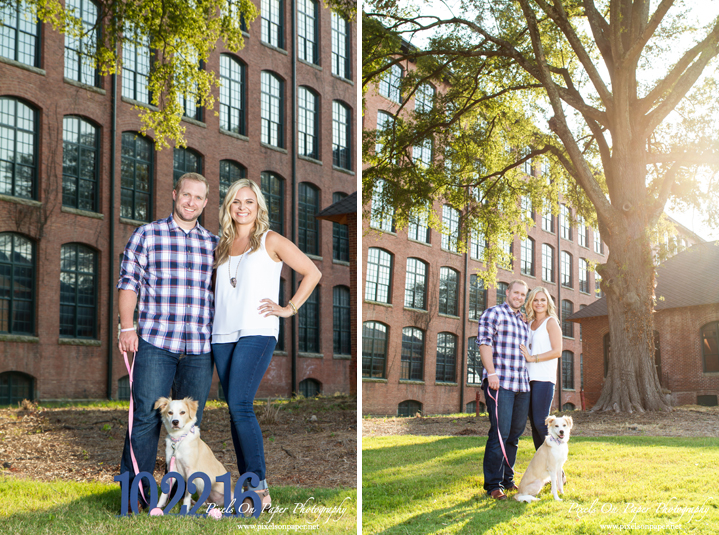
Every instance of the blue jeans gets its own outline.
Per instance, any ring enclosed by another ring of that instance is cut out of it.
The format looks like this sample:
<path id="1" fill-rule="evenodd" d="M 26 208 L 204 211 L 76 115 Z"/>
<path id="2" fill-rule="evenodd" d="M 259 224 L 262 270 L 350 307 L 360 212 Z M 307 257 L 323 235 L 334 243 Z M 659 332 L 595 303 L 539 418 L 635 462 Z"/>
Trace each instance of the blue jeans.
<path id="1" fill-rule="evenodd" d="M 515 392 L 501 388 L 496 391 L 492 390 L 492 396 L 497 399 L 497 404 L 489 395 L 488 381 L 484 380 L 483 389 L 490 419 L 490 428 L 483 461 L 484 483 L 484 489 L 489 493 L 496 489 L 507 489 L 514 484 L 514 466 L 516 459 L 519 438 L 525 429 L 527 419 L 530 397 L 530 392 Z M 509 465 L 504 458 L 497 431 L 498 427 L 496 412 L 498 402 L 499 428 L 504 444 Z"/>
<path id="2" fill-rule="evenodd" d="M 170 396 L 175 399 L 189 397 L 198 401 L 197 420 L 196 426 L 200 425 L 204 407 L 211 385 L 213 369 L 212 354 L 188 355 L 172 352 L 158 348 L 140 338 L 134 365 L 132 396 L 134 404 L 134 411 L 132 435 L 132 446 L 139 470 L 153 473 L 155 468 L 161 424 L 160 412 L 153 407 L 158 398 Z M 128 470 L 131 474 L 130 482 L 136 474 L 133 467 L 130 452 L 130 438 L 126 434 L 120 469 L 121 474 Z M 145 495 L 149 500 L 149 483 L 143 480 Z"/>
<path id="3" fill-rule="evenodd" d="M 266 469 L 262 433 L 253 409 L 253 402 L 261 381 L 270 363 L 276 343 L 275 336 L 250 336 L 240 338 L 236 343 L 212 344 L 213 354 L 220 381 L 227 401 L 231 423 L 231 432 L 237 460 L 239 473 L 253 472 L 260 478 L 260 484 L 255 489 L 266 489 Z"/>
<path id="4" fill-rule="evenodd" d="M 548 430 L 545 421 L 550 412 L 555 386 L 552 382 L 538 381 L 530 381 L 531 392 L 531 396 L 529 408 L 529 416 L 535 450 L 539 449 L 548 434 Z"/>

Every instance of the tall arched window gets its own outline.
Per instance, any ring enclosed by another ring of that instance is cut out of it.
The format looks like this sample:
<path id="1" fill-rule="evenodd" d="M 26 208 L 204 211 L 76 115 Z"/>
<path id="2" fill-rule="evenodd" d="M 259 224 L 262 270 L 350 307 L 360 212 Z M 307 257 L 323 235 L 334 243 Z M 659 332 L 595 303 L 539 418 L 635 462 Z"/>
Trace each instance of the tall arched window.
<path id="1" fill-rule="evenodd" d="M 133 132 L 123 132 L 122 137 L 121 162 L 121 217 L 144 222 L 150 221 L 152 216 L 151 203 L 153 184 L 153 145 L 151 141 Z"/>
<path id="2" fill-rule="evenodd" d="M 440 267 L 440 273 L 439 296 L 439 313 L 454 316 L 458 315 L 459 278 L 458 272 L 448 267 Z"/>
<path id="3" fill-rule="evenodd" d="M 63 206 L 90 211 L 97 211 L 98 203 L 98 194 L 97 190 L 99 169 L 99 132 L 95 126 L 79 117 L 67 116 L 63 120 Z"/>
<path id="4" fill-rule="evenodd" d="M 401 370 L 400 379 L 407 380 L 415 380 L 419 381 L 423 380 L 424 339 L 424 334 L 422 330 L 414 327 L 407 327 L 402 330 Z"/>
<path id="5" fill-rule="evenodd" d="M 456 382 L 457 342 L 457 338 L 454 334 L 443 332 L 438 334 L 437 343 L 436 375 L 435 380 L 439 382 Z"/>
<path id="6" fill-rule="evenodd" d="M 350 24 L 340 15 L 333 11 L 331 17 L 332 45 L 332 74 L 346 79 L 350 79 L 351 68 L 350 55 Z"/>
<path id="7" fill-rule="evenodd" d="M 247 169 L 243 166 L 231 160 L 222 160 L 220 163 L 220 181 L 219 185 L 220 201 L 220 206 L 223 203 L 228 190 L 232 183 L 247 176 Z"/>
<path id="8" fill-rule="evenodd" d="M 60 336 L 72 338 L 88 338 L 93 339 L 97 337 L 97 319 L 98 315 L 97 304 L 97 253 L 90 248 L 81 244 L 72 243 L 61 246 L 60 308 Z"/>
<path id="9" fill-rule="evenodd" d="M 19 3 L 7 2 L 0 10 L 0 48 L 0 56 L 31 66 L 40 67 L 38 42 L 39 30 L 39 23 L 23 0 Z"/>
<path id="10" fill-rule="evenodd" d="M 319 230 L 319 222 L 315 217 L 319 210 L 319 190 L 312 184 L 305 182 L 299 184 L 298 193 L 298 245 L 300 249 L 307 254 L 320 255 Z"/>
<path id="11" fill-rule="evenodd" d="M 220 128 L 237 134 L 246 135 L 245 103 L 246 71 L 245 64 L 229 54 L 221 54 L 220 61 Z"/>
<path id="12" fill-rule="evenodd" d="M 283 235 L 284 195 L 284 180 L 274 173 L 268 172 L 261 172 L 261 189 L 266 201 L 268 209 L 271 230 Z"/>
<path id="13" fill-rule="evenodd" d="M 284 17 L 284 0 L 261 0 L 260 12 L 261 14 L 261 40 L 266 43 L 276 47 L 284 49 L 284 37 L 283 33 Z"/>
<path id="14" fill-rule="evenodd" d="M 426 298 L 428 271 L 427 263 L 415 258 L 407 258 L 406 274 L 405 295 L 404 307 L 426 310 Z"/>
<path id="15" fill-rule="evenodd" d="M 351 167 L 351 113 L 350 107 L 339 101 L 333 101 L 333 165 L 340 168 L 349 170 Z"/>
<path id="16" fill-rule="evenodd" d="M 320 353 L 320 321 L 319 300 L 320 286 L 316 286 L 313 291 L 298 312 L 299 336 L 299 352 Z"/>
<path id="17" fill-rule="evenodd" d="M 261 142 L 275 147 L 284 148 L 284 134 L 283 130 L 284 120 L 284 108 L 283 104 L 284 98 L 284 85 L 282 80 L 274 74 L 268 71 L 261 71 Z"/>
<path id="18" fill-rule="evenodd" d="M 298 48 L 298 57 L 300 60 L 315 64 L 319 64 L 318 41 L 317 37 L 318 29 L 318 2 L 311 0 L 298 0 L 297 5 L 297 26 Z"/>
<path id="19" fill-rule="evenodd" d="M 343 285 L 338 285 L 333 288 L 333 340 L 334 354 L 339 355 L 351 355 L 351 331 L 350 320 L 351 316 L 350 299 L 350 291 L 348 287 Z"/>
<path id="20" fill-rule="evenodd" d="M 369 248 L 368 253 L 365 293 L 365 300 L 386 303 L 391 303 L 391 284 L 393 256 L 388 252 L 378 248 Z"/>
<path id="21" fill-rule="evenodd" d="M 566 350 L 562 352 L 561 360 L 562 368 L 562 388 L 565 390 L 574 390 L 574 353 Z"/>
<path id="22" fill-rule="evenodd" d="M 387 336 L 388 326 L 378 322 L 370 321 L 363 323 L 362 342 L 362 376 L 369 378 L 385 378 L 385 366 L 387 354 Z"/>
<path id="23" fill-rule="evenodd" d="M 94 58 L 97 46 L 98 29 L 99 25 L 97 24 L 98 10 L 97 6 L 89 0 L 66 0 L 65 7 L 68 12 L 73 11 L 76 17 L 82 20 L 83 33 L 78 38 L 65 33 L 65 57 L 64 76 L 69 79 L 93 86 L 99 85 L 99 77 L 95 68 Z"/>
<path id="24" fill-rule="evenodd" d="M 140 34 L 133 27 L 125 28 L 122 50 L 122 96 L 146 104 L 151 103 L 151 95 L 149 89 L 149 76 L 152 60 L 152 52 L 149 46 L 149 38 Z"/>
<path id="25" fill-rule="evenodd" d="M 37 164 L 36 158 L 37 112 L 19 100 L 11 97 L 1 97 L 0 102 L 0 139 L 2 143 L 0 153 L 0 194 L 30 199 L 35 199 L 37 194 L 36 189 Z"/>
<path id="26" fill-rule="evenodd" d="M 181 176 L 187 173 L 202 173 L 202 156 L 194 150 L 187 148 L 174 148 L 173 157 L 173 185 L 175 185 Z"/>
<path id="27" fill-rule="evenodd" d="M 333 222 L 333 260 L 349 262 L 350 258 L 349 247 L 349 225 Z M 336 203 L 347 197 L 346 193 L 338 192 L 333 192 L 333 203 Z"/>
<path id="28" fill-rule="evenodd" d="M 34 245 L 32 241 L 18 234 L 10 233 L 1 233 L 0 238 L 0 333 L 34 335 L 35 287 L 35 271 Z"/>
<path id="29" fill-rule="evenodd" d="M 298 87 L 298 155 L 319 159 L 319 145 L 318 141 L 319 121 L 319 97 L 314 91 L 306 87 Z"/>

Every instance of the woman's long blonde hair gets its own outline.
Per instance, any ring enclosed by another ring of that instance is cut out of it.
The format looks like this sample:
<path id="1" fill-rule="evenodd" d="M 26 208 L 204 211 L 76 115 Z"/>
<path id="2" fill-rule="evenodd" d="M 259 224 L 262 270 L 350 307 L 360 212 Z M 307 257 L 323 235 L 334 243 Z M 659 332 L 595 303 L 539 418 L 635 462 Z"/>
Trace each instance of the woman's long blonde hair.
<path id="1" fill-rule="evenodd" d="M 554 318 L 559 323 L 556 307 L 552 298 L 548 291 L 543 287 L 539 286 L 534 288 L 529 294 L 526 301 L 525 306 L 526 313 L 528 322 L 530 323 L 534 321 L 535 317 L 535 313 L 533 309 L 533 302 L 537 295 L 537 294 L 542 293 L 547 297 L 547 315 Z"/>
<path id="2" fill-rule="evenodd" d="M 220 226 L 220 240 L 215 252 L 215 258 L 214 267 L 221 265 L 230 255 L 232 245 L 236 237 L 235 223 L 230 214 L 230 208 L 238 191 L 246 187 L 251 189 L 256 196 L 258 205 L 258 212 L 254 227 L 254 232 L 250 235 L 249 250 L 251 254 L 260 248 L 262 235 L 270 229 L 269 213 L 266 202 L 259 185 L 250 179 L 241 179 L 231 184 L 220 208 L 219 222 Z"/>

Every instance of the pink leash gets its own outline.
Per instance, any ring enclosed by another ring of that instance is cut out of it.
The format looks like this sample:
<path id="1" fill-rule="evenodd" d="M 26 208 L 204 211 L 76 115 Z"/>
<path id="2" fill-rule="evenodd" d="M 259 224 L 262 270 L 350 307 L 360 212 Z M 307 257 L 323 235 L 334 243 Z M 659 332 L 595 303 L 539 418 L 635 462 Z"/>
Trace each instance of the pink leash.
<path id="1" fill-rule="evenodd" d="M 506 453 L 504 444 L 499 427 L 498 414 L 498 394 L 496 398 L 491 395 L 492 390 L 488 385 L 487 392 L 489 397 L 495 401 L 495 416 L 497 424 L 497 432 L 500 444 L 504 457 L 504 458 L 511 470 L 513 470 L 508 460 Z"/>
<path id="2" fill-rule="evenodd" d="M 130 395 L 129 410 L 128 433 L 128 439 L 130 446 L 130 454 L 134 470 L 136 475 L 140 472 L 133 449 L 131 439 L 133 423 L 134 408 L 133 401 L 133 373 L 136 353 L 133 353 L 133 361 L 131 366 L 129 363 L 127 353 L 123 351 L 123 355 L 129 376 Z M 143 500 L 147 503 L 147 498 L 145 497 L 141 479 L 138 483 Z"/>

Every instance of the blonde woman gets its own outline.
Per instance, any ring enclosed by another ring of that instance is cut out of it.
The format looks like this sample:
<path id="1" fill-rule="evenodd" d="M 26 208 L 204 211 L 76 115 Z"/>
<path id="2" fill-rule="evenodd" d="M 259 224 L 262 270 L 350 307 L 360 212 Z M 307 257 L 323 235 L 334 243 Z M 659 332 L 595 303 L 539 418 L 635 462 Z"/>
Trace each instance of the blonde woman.
<path id="1" fill-rule="evenodd" d="M 219 377 L 228 405 L 231 421 L 231 432 L 240 474 L 254 472 L 260 480 L 256 487 L 250 486 L 262 499 L 263 510 L 272 506 L 267 484 L 262 434 L 253 409 L 253 402 L 260 383 L 269 365 L 279 335 L 279 318 L 293 316 L 308 298 L 321 278 L 321 274 L 313 262 L 290 241 L 277 233 L 269 230 L 269 216 L 266 202 L 258 185 L 251 180 L 241 179 L 230 186 L 220 211 L 221 238 L 215 253 L 215 309 L 212 338 L 212 350 Z M 296 292 L 285 306 L 278 304 L 281 271 L 283 262 L 303 276 Z M 246 505 L 242 512 L 247 514 Z"/>
<path id="2" fill-rule="evenodd" d="M 553 397 L 557 371 L 558 358 L 562 355 L 562 335 L 554 303 L 546 289 L 542 287 L 536 287 L 530 292 L 525 305 L 529 327 L 528 348 L 523 345 L 519 346 L 526 360 L 531 390 L 530 396 L 529 415 L 535 449 L 539 449 L 548 433 L 545 419 L 549 414 Z"/>

